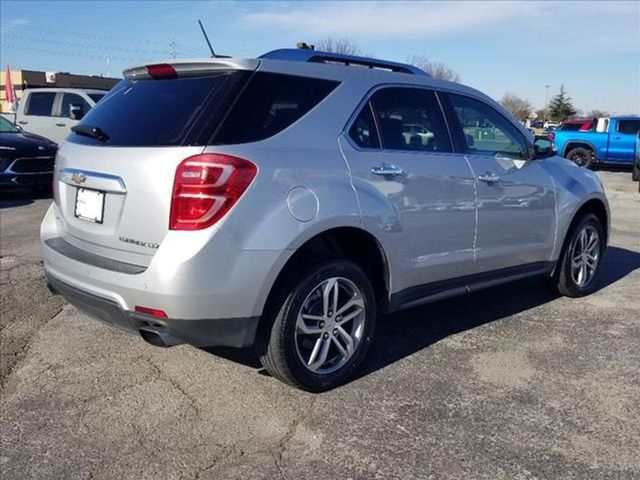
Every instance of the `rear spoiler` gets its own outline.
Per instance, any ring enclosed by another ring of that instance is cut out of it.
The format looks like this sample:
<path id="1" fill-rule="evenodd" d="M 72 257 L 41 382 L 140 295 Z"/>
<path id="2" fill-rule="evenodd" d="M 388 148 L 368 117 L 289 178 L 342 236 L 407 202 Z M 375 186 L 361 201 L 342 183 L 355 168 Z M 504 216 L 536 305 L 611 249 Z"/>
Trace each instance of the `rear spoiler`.
<path id="1" fill-rule="evenodd" d="M 171 78 L 197 76 L 221 70 L 244 70 L 251 71 L 256 70 L 260 63 L 258 59 L 249 59 L 221 58 L 217 57 L 209 59 L 188 60 L 170 63 L 157 63 L 141 66 L 134 67 L 123 71 L 123 78 L 130 79 Z"/>

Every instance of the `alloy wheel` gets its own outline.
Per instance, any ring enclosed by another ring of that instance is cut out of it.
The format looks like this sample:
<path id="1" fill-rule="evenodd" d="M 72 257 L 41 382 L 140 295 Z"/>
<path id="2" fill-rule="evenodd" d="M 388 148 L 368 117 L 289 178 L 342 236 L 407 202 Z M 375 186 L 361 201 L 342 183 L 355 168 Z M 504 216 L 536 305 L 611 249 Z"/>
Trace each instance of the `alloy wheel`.
<path id="1" fill-rule="evenodd" d="M 590 284 L 595 276 L 600 258 L 600 238 L 596 229 L 591 225 L 586 225 L 578 232 L 571 251 L 571 276 L 576 285 L 580 288 L 584 288 Z"/>
<path id="2" fill-rule="evenodd" d="M 364 298 L 359 288 L 349 279 L 341 277 L 332 277 L 316 285 L 307 296 L 297 316 L 295 332 L 295 344 L 298 357 L 307 369 L 317 374 L 325 374 L 334 372 L 339 369 L 351 359 L 362 340 L 366 316 Z"/>

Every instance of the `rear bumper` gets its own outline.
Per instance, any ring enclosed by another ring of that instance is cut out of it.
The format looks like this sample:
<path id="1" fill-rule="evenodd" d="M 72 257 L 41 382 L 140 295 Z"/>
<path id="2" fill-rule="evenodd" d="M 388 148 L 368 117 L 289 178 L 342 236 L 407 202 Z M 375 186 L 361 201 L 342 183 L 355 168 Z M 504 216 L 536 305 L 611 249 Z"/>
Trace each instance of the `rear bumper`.
<path id="1" fill-rule="evenodd" d="M 74 287 L 56 278 L 50 274 L 46 274 L 45 281 L 48 287 L 53 293 L 61 295 L 70 303 L 88 315 L 116 327 L 134 334 L 139 334 L 148 342 L 158 346 L 169 346 L 185 343 L 200 347 L 211 346 L 248 347 L 252 345 L 256 334 L 259 317 L 204 319 L 191 319 L 159 318 L 122 309 L 117 302 Z"/>

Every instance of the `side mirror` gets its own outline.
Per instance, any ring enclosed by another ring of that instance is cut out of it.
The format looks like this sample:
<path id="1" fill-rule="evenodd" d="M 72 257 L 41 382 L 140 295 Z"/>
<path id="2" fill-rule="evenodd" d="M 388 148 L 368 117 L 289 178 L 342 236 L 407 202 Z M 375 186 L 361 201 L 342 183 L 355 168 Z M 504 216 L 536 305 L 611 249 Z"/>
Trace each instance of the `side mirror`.
<path id="1" fill-rule="evenodd" d="M 465 134 L 467 145 L 469 147 L 473 146 L 474 144 L 474 138 L 473 136 L 469 134 Z"/>
<path id="2" fill-rule="evenodd" d="M 534 143 L 534 159 L 547 158 L 556 155 L 555 143 L 546 136 L 536 136 Z"/>
<path id="3" fill-rule="evenodd" d="M 71 104 L 69 107 L 69 117 L 74 120 L 80 120 L 83 118 L 85 113 L 82 105 L 80 104 Z"/>

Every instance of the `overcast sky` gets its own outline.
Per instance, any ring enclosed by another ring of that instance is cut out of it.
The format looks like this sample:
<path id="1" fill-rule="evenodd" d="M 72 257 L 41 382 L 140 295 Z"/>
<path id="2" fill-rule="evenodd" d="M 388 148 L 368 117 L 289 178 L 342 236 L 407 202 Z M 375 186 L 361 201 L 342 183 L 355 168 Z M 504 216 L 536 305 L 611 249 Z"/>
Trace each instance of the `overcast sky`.
<path id="1" fill-rule="evenodd" d="M 585 111 L 596 108 L 618 113 L 640 114 L 640 2 L 358 2 L 185 2 L 155 1 L 133 2 L 100 1 L 70 2 L 35 2 L 3 0 L 0 4 L 0 17 L 2 33 L 0 50 L 2 69 L 8 63 L 14 68 L 119 75 L 126 66 L 167 59 L 174 38 L 177 57 L 184 58 L 206 56 L 208 52 L 196 22 L 199 17 L 205 24 L 217 53 L 247 57 L 254 57 L 272 49 L 295 46 L 297 41 L 316 42 L 326 37 L 349 38 L 364 51 L 386 59 L 403 61 L 412 54 L 423 54 L 447 64 L 461 75 L 462 81 L 498 99 L 508 90 L 526 98 L 537 107 L 544 107 L 546 84 L 551 97 L 564 84 L 577 107 Z"/>

